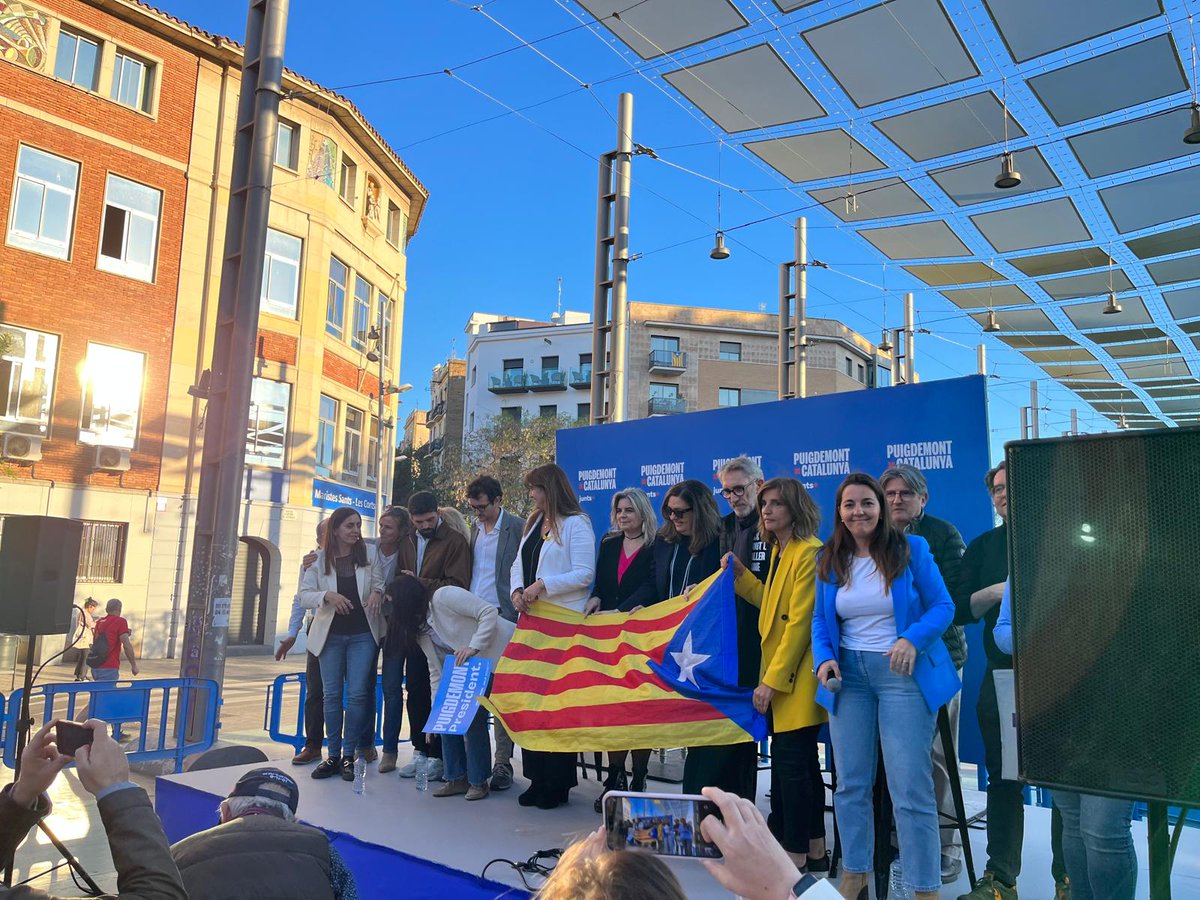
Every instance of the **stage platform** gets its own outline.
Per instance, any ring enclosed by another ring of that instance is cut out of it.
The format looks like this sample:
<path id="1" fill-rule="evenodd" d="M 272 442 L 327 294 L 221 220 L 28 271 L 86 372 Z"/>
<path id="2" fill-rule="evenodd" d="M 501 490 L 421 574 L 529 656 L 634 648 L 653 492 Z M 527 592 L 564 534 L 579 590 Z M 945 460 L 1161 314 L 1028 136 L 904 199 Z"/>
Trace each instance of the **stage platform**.
<path id="1" fill-rule="evenodd" d="M 523 896 L 519 875 L 502 863 L 491 866 L 486 883 L 478 878 L 485 864 L 496 857 L 522 861 L 538 850 L 560 847 L 601 824 L 591 805 L 601 789 L 594 779 L 579 782 L 568 805 L 549 812 L 519 807 L 516 796 L 528 785 L 519 773 L 513 789 L 470 804 L 460 797 L 441 799 L 416 791 L 412 780 L 402 780 L 394 774 L 380 775 L 369 766 L 365 795 L 354 795 L 351 785 L 339 779 L 316 781 L 309 777 L 312 767 L 293 767 L 288 756 L 271 762 L 297 776 L 301 792 L 299 818 L 324 829 L 356 874 L 363 899 L 395 897 L 398 884 L 409 898 L 486 898 Z M 216 823 L 216 807 L 240 774 L 254 765 L 158 777 L 154 802 L 172 842 Z M 1050 876 L 1049 809 L 1027 808 L 1024 865 L 1020 886 L 1021 900 L 1053 900 L 1053 884 Z M 1173 880 L 1175 898 L 1200 897 L 1200 831 L 1187 828 L 1179 848 Z M 728 898 L 732 896 L 717 885 L 698 862 L 670 862 L 690 898 Z M 1140 865 L 1138 898 L 1148 898 L 1145 822 L 1134 822 L 1133 829 Z M 971 833 L 977 868 L 982 871 L 987 837 L 979 827 Z M 954 898 L 969 889 L 965 873 L 957 883 L 943 887 L 942 898 Z M 983 795 L 967 792 L 968 813 L 982 809 Z M 767 772 L 760 773 L 759 808 L 766 809 Z M 671 791 L 679 788 L 652 782 L 652 790 Z M 401 765 L 409 751 L 401 747 Z"/>

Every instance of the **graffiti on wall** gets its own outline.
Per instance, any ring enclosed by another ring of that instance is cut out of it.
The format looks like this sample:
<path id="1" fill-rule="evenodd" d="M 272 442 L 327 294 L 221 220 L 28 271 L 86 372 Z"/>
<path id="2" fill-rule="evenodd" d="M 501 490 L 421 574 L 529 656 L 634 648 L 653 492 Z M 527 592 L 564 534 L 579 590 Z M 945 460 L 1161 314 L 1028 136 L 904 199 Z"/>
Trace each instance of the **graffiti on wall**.
<path id="1" fill-rule="evenodd" d="M 331 190 L 335 185 L 334 177 L 337 154 L 337 146 L 332 140 L 314 131 L 310 135 L 309 158 L 307 170 L 307 177 L 324 182 Z"/>
<path id="2" fill-rule="evenodd" d="M 0 0 L 0 57 L 6 61 L 27 67 L 36 71 L 41 71 L 46 60 L 46 40 L 47 18 L 42 12 L 23 3 Z"/>

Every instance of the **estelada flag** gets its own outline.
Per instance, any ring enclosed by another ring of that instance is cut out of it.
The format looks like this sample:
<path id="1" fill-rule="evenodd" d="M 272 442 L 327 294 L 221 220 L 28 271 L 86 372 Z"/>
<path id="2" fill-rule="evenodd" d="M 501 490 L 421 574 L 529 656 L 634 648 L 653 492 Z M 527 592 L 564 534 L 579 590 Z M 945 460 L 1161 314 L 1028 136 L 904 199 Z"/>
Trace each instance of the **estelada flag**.
<path id="1" fill-rule="evenodd" d="M 523 748 L 541 751 L 569 752 L 719 745 L 764 739 L 766 720 L 752 706 L 752 688 L 739 688 L 735 601 L 732 570 L 717 572 L 694 589 L 689 599 L 679 596 L 634 612 L 584 615 L 550 603 L 537 601 L 520 619 L 514 635 L 497 664 L 490 696 L 480 702 L 497 715 L 514 741 Z"/>

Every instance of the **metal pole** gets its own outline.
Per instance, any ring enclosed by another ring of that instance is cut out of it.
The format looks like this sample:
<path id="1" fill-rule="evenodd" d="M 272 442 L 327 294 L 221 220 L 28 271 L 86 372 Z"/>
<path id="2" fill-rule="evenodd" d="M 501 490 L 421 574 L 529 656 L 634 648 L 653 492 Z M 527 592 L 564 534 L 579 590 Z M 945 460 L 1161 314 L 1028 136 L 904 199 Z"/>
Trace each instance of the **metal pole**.
<path id="1" fill-rule="evenodd" d="M 1040 408 L 1038 392 L 1038 385 L 1037 381 L 1030 381 L 1030 413 L 1031 435 L 1034 439 L 1040 438 Z"/>
<path id="2" fill-rule="evenodd" d="M 1024 406 L 1020 408 L 1020 421 L 1021 439 L 1024 440 L 1028 438 L 1028 418 L 1029 408 Z"/>
<path id="3" fill-rule="evenodd" d="M 796 322 L 793 338 L 795 345 L 796 377 L 796 396 L 804 399 L 807 395 L 807 327 L 806 316 L 807 294 L 807 268 L 808 262 L 806 217 L 798 217 L 795 225 L 796 259 L 795 275 L 796 283 L 795 312 Z"/>
<path id="4" fill-rule="evenodd" d="M 904 300 L 905 357 L 905 382 L 909 384 L 916 384 L 915 357 L 915 330 L 914 295 L 906 292 Z"/>
<path id="5" fill-rule="evenodd" d="M 595 262 L 595 278 L 593 312 L 593 340 L 591 394 L 591 423 L 595 424 L 606 419 L 608 414 L 605 405 L 609 369 L 606 358 L 609 319 L 608 296 L 611 285 L 610 258 L 612 241 L 611 226 L 612 197 L 611 190 L 613 153 L 607 153 L 600 157 L 598 192 L 597 197 L 597 236 Z"/>
<path id="6" fill-rule="evenodd" d="M 377 434 L 375 458 L 376 477 L 375 500 L 374 535 L 378 540 L 380 534 L 379 527 L 382 513 L 383 489 L 384 404 L 386 397 L 384 390 L 384 351 L 385 343 L 383 304 L 379 302 L 377 314 L 377 333 L 379 337 L 375 347 L 378 358 L 377 389 Z"/>
<path id="7" fill-rule="evenodd" d="M 791 362 L 789 358 L 790 306 L 791 297 L 790 286 L 790 264 L 784 262 L 780 267 L 778 338 L 778 369 L 777 382 L 779 399 L 787 399 L 792 397 L 790 372 Z"/>
<path id="8" fill-rule="evenodd" d="M 977 347 L 977 370 L 980 375 L 987 375 L 986 345 L 980 343 Z"/>
<path id="9" fill-rule="evenodd" d="M 1070 411 L 1070 435 L 1079 435 L 1078 420 L 1078 410 L 1073 407 Z"/>
<path id="10" fill-rule="evenodd" d="M 208 678 L 222 685 L 238 532 L 237 523 L 243 482 L 246 426 L 252 383 L 252 374 L 283 69 L 288 0 L 251 0 L 248 15 L 220 292 L 196 515 L 197 519 L 185 622 L 181 675 Z M 200 737 L 204 724 L 196 715 L 188 724 L 188 738 Z M 192 709 L 198 712 L 205 705 L 197 702 Z"/>
<path id="11" fill-rule="evenodd" d="M 627 383 L 628 313 L 627 297 L 629 253 L 629 216 L 631 181 L 633 106 L 633 94 L 621 93 L 619 99 L 618 126 L 618 141 L 615 162 L 615 189 L 612 264 L 613 283 L 611 299 L 613 328 L 612 333 L 612 373 L 610 384 L 612 399 L 612 421 L 621 422 L 627 418 Z"/>

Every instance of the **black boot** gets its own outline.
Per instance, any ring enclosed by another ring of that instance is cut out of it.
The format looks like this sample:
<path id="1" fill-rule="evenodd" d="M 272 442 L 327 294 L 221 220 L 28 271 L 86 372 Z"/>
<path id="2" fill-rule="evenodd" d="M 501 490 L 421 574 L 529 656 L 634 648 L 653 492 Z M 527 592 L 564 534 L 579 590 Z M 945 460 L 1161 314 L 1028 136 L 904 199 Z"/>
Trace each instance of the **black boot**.
<path id="1" fill-rule="evenodd" d="M 647 768 L 635 766 L 633 770 L 632 779 L 629 790 L 633 792 L 646 792 Z"/>
<path id="2" fill-rule="evenodd" d="M 610 791 L 624 791 L 628 789 L 627 782 L 627 777 L 623 767 L 619 768 L 610 768 L 603 785 L 603 791 L 600 797 L 598 797 L 594 803 L 594 811 L 600 814 L 603 810 L 603 800 L 604 794 Z"/>

